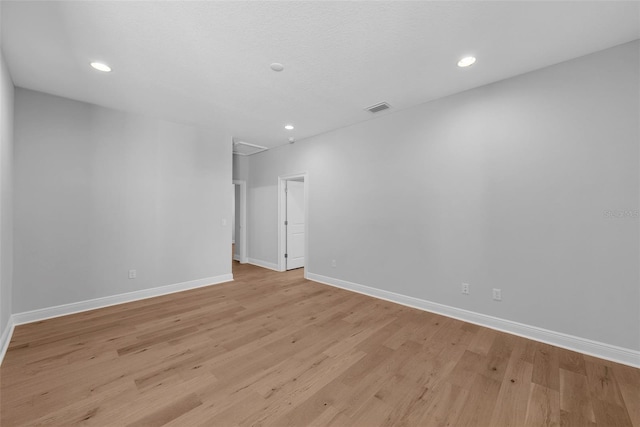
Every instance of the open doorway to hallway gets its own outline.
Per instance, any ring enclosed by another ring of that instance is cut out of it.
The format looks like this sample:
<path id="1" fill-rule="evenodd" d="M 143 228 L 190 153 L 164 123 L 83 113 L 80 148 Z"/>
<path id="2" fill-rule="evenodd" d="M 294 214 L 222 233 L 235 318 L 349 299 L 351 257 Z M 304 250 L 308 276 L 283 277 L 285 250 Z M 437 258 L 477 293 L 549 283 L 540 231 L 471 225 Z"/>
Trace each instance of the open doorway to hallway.
<path id="1" fill-rule="evenodd" d="M 232 225 L 232 259 L 242 264 L 247 263 L 246 224 L 246 181 L 238 180 L 233 180 L 232 205 L 233 218 Z"/>

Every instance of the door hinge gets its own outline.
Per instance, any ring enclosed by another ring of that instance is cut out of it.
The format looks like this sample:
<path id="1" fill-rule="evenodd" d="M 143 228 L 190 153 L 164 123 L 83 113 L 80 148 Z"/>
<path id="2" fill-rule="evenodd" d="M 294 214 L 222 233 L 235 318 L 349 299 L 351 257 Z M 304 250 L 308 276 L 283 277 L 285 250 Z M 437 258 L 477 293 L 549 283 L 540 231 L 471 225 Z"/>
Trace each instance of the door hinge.
<path id="1" fill-rule="evenodd" d="M 284 225 L 288 225 L 288 221 L 286 221 L 285 220 Z"/>
<path id="2" fill-rule="evenodd" d="M 285 254 L 284 257 L 287 258 L 288 258 L 288 254 Z"/>

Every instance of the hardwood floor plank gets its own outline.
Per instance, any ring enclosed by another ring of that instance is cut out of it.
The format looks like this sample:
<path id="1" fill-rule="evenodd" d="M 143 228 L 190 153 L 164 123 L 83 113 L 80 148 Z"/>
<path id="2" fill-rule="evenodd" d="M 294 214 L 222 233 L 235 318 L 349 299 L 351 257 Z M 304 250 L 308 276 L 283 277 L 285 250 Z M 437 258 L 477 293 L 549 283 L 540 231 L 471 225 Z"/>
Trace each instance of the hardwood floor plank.
<path id="1" fill-rule="evenodd" d="M 564 350 L 559 353 L 559 368 L 576 373 L 582 375 L 586 375 L 586 371 L 584 355 L 570 350 Z"/>
<path id="2" fill-rule="evenodd" d="M 482 375 L 476 375 L 474 379 L 471 381 L 468 396 L 464 403 L 464 410 L 460 415 L 456 423 L 459 426 L 467 426 L 472 427 L 486 424 L 491 417 L 497 402 L 497 398 L 500 388 L 500 382 Z"/>
<path id="3" fill-rule="evenodd" d="M 636 369 L 626 366 L 614 363 L 611 364 L 621 393 L 624 401 L 624 406 L 627 411 L 633 426 L 640 426 L 640 369 Z"/>
<path id="4" fill-rule="evenodd" d="M 610 402 L 596 399 L 593 403 L 593 407 L 596 421 L 595 425 L 625 427 L 633 426 L 627 410 L 622 406 L 617 405 Z"/>
<path id="5" fill-rule="evenodd" d="M 593 403 L 590 394 L 586 376 L 565 370 L 560 370 L 560 408 L 565 415 L 564 420 L 571 425 L 585 425 L 596 422 L 593 410 Z"/>
<path id="6" fill-rule="evenodd" d="M 560 426 L 560 392 L 540 385 L 533 382 L 530 387 L 530 392 L 524 426 L 529 427 L 539 427 Z"/>
<path id="7" fill-rule="evenodd" d="M 558 349 L 550 345 L 542 343 L 536 343 L 536 349 L 533 361 L 532 381 L 535 383 L 547 388 L 558 391 L 560 386 L 559 368 Z"/>
<path id="8" fill-rule="evenodd" d="M 375 395 L 368 398 L 360 408 L 349 419 L 348 425 L 351 425 L 360 427 L 370 427 L 381 426 L 393 408 L 384 402 L 381 402 Z"/>
<path id="9" fill-rule="evenodd" d="M 533 368 L 532 364 L 527 362 L 520 357 L 523 346 L 515 349 L 509 360 L 497 399 L 498 403 L 495 408 L 491 420 L 490 425 L 495 426 L 511 426 L 515 427 L 524 425 L 531 386 L 531 380 Z"/>
<path id="10" fill-rule="evenodd" d="M 411 422 L 412 413 L 409 417 L 404 425 L 411 426 L 453 426 L 457 425 L 457 420 L 465 409 L 464 405 L 467 400 L 470 390 L 447 382 L 441 387 L 431 393 L 427 398 L 428 407 L 424 414 L 416 414 L 419 420 L 417 423 Z"/>
<path id="11" fill-rule="evenodd" d="M 175 401 L 159 410 L 149 414 L 140 419 L 126 425 L 131 426 L 131 427 L 157 425 L 163 425 L 202 404 L 198 396 L 192 393 L 184 397 L 175 400 Z"/>
<path id="12" fill-rule="evenodd" d="M 620 390 L 618 386 L 618 382 L 611 367 L 605 364 L 600 363 L 592 358 L 585 359 L 586 372 L 586 376 L 590 393 L 592 398 L 609 402 L 615 405 L 623 406 L 623 399 Z"/>
<path id="13" fill-rule="evenodd" d="M 480 328 L 474 336 L 469 345 L 467 349 L 477 354 L 486 355 L 489 351 L 498 332 L 487 328 Z"/>

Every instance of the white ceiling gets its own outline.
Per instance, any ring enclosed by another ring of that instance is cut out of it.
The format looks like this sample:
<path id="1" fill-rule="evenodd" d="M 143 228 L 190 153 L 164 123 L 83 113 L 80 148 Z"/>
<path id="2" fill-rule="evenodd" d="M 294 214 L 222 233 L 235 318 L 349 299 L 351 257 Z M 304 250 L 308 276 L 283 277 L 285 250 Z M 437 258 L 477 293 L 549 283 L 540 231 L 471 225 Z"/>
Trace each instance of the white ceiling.
<path id="1" fill-rule="evenodd" d="M 374 117 L 363 108 L 385 100 L 394 107 L 381 115 L 640 38 L 640 2 L 409 2 L 389 1 L 367 2 L 295 2 L 275 1 L 253 2 L 20 2 L 2 1 L 2 45 L 15 85 L 105 106 L 198 125 L 226 127 L 237 139 L 270 147 L 285 144 L 290 136 L 301 139 Z M 114 68 L 111 74 L 98 73 L 89 67 L 89 61 L 102 60 Z M 460 57 L 470 54 L 477 56 L 477 64 L 462 70 L 455 65 Z M 286 69 L 278 74 L 268 67 L 273 62 L 283 63 Z M 295 131 L 285 131 L 284 124 L 294 123 Z"/>

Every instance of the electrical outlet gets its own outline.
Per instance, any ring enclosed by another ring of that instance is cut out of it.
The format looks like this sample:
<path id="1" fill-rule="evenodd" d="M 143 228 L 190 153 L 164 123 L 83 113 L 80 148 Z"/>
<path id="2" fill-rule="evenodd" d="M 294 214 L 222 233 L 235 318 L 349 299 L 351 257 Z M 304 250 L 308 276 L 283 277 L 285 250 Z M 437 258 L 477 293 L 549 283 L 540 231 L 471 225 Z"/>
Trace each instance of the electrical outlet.
<path id="1" fill-rule="evenodd" d="M 501 301 L 501 289 L 493 288 L 493 300 L 497 301 Z"/>
<path id="2" fill-rule="evenodd" d="M 129 279 L 135 279 L 137 276 L 137 271 L 134 269 L 130 270 L 128 275 Z"/>
<path id="3" fill-rule="evenodd" d="M 466 283 L 462 283 L 461 290 L 462 294 L 468 295 L 470 292 L 470 285 Z"/>
<path id="4" fill-rule="evenodd" d="M 337 268 L 337 263 L 335 259 L 331 261 L 331 266 L 335 268 L 336 266 Z"/>

